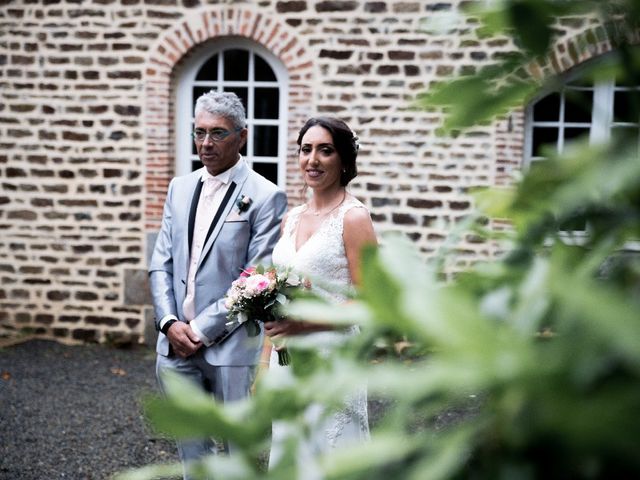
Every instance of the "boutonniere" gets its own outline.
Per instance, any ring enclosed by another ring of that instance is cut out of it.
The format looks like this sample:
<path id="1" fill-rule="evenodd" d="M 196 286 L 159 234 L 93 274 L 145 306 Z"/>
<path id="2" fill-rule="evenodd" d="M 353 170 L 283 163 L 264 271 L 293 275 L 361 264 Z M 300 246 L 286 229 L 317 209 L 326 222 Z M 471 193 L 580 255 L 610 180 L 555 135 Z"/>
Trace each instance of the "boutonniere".
<path id="1" fill-rule="evenodd" d="M 239 199 L 237 200 L 236 205 L 237 208 L 239 213 L 246 211 L 252 203 L 252 199 L 244 195 L 241 195 Z"/>

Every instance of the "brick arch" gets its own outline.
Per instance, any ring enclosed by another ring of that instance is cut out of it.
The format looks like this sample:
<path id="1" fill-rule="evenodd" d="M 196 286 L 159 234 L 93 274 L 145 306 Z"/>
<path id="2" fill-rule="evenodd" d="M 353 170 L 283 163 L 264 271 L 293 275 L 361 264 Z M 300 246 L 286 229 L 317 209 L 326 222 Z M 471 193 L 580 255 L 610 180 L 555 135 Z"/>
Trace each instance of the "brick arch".
<path id="1" fill-rule="evenodd" d="M 616 46 L 602 25 L 594 25 L 577 34 L 564 37 L 557 40 L 549 55 L 530 65 L 528 71 L 534 77 L 539 79 L 556 75 L 561 75 L 583 63 L 615 50 Z M 522 168 L 524 150 L 525 107 L 512 111 L 508 118 L 499 120 L 495 124 L 496 148 L 496 158 L 494 174 L 494 184 L 502 186 L 511 184 L 513 180 L 512 170 Z M 640 44 L 640 28 L 634 32 L 633 37 L 625 39 L 632 44 Z"/>
<path id="2" fill-rule="evenodd" d="M 162 35 L 151 49 L 147 61 L 144 84 L 146 101 L 145 110 L 146 157 L 145 182 L 146 191 L 145 204 L 145 228 L 148 233 L 159 229 L 164 201 L 168 184 L 174 173 L 175 134 L 174 129 L 173 81 L 176 68 L 192 49 L 211 39 L 231 36 L 247 38 L 265 47 L 281 60 L 289 75 L 288 110 L 289 136 L 288 145 L 294 145 L 295 133 L 313 110 L 311 84 L 313 63 L 309 58 L 308 49 L 288 27 L 275 17 L 258 12 L 250 8 L 228 7 L 229 8 L 202 9 L 182 18 Z M 293 173 L 295 166 L 287 165 L 288 184 L 290 188 L 299 182 Z"/>
<path id="3" fill-rule="evenodd" d="M 538 79 L 544 76 L 561 75 L 583 63 L 616 49 L 616 45 L 603 25 L 594 25 L 574 35 L 562 37 L 554 44 L 551 52 L 537 63 L 530 66 L 529 72 Z M 632 44 L 640 44 L 640 28 L 634 32 L 632 37 L 625 40 Z"/>

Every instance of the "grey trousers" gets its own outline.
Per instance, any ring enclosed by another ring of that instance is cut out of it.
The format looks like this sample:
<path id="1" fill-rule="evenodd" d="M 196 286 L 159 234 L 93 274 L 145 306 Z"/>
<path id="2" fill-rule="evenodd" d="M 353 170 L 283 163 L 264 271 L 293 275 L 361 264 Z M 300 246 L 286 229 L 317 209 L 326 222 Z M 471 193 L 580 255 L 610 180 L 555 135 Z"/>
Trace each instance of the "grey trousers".
<path id="1" fill-rule="evenodd" d="M 160 374 L 161 370 L 172 370 L 185 376 L 211 394 L 216 401 L 223 404 L 248 397 L 255 377 L 255 366 L 217 366 L 208 364 L 204 358 L 204 348 L 201 348 L 197 353 L 186 359 L 176 356 L 166 357 L 158 354 L 156 364 L 156 373 L 160 389 L 164 392 Z M 177 442 L 180 458 L 184 468 L 184 480 L 191 480 L 186 468 L 189 463 L 200 459 L 205 456 L 222 452 L 229 454 L 233 454 L 235 448 L 223 439 L 215 439 L 222 441 L 221 445 L 217 445 L 210 437 L 202 439 L 182 440 Z"/>

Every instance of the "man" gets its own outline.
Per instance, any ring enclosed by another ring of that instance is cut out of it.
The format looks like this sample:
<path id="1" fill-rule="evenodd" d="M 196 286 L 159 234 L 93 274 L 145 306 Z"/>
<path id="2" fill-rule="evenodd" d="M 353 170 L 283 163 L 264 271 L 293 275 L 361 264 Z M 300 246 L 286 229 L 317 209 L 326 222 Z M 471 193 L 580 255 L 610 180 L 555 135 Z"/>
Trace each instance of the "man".
<path id="1" fill-rule="evenodd" d="M 174 178 L 170 183 L 164 208 L 162 224 L 149 266 L 150 284 L 159 336 L 157 342 L 157 374 L 162 387 L 161 372 L 166 369 L 179 372 L 194 380 L 221 402 L 237 400 L 248 396 L 261 348 L 263 332 L 251 337 L 245 327 L 227 327 L 227 311 L 224 306 L 224 295 L 233 282 L 247 266 L 268 262 L 279 233 L 279 227 L 286 208 L 286 195 L 273 184 L 249 168 L 239 153 L 247 138 L 245 109 L 235 94 L 210 91 L 196 101 L 194 139 L 203 168 L 184 176 Z M 183 465 L 210 454 L 213 446 L 209 440 L 179 441 L 178 448 Z M 185 468 L 185 480 L 189 476 Z"/>

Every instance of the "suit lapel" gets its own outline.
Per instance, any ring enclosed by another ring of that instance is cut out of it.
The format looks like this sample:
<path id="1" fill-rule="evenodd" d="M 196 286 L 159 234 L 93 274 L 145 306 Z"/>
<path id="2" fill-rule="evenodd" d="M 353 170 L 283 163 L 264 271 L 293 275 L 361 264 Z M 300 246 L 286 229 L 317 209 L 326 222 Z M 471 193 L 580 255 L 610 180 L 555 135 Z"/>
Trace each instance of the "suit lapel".
<path id="1" fill-rule="evenodd" d="M 200 179 L 200 177 L 198 177 L 192 198 L 189 217 L 188 222 L 188 245 L 189 257 L 190 255 L 192 242 L 197 208 L 199 201 L 200 194 L 203 187 L 203 183 Z"/>
<path id="2" fill-rule="evenodd" d="M 205 244 L 211 235 L 219 221 L 222 214 L 226 209 L 227 204 L 229 203 L 229 199 L 233 196 L 236 186 L 235 182 L 231 181 L 223 199 L 213 219 L 205 238 Z"/>
<path id="3" fill-rule="evenodd" d="M 214 243 L 223 225 L 226 218 L 235 204 L 238 196 L 241 191 L 248 174 L 248 167 L 244 160 L 240 160 L 242 163 L 230 180 L 230 185 L 220 206 L 217 211 L 208 233 L 201 255 L 199 259 L 197 268 L 199 268 L 204 259 L 206 258 Z"/>

